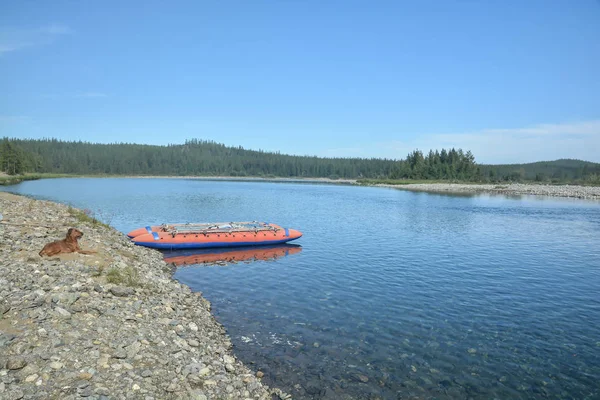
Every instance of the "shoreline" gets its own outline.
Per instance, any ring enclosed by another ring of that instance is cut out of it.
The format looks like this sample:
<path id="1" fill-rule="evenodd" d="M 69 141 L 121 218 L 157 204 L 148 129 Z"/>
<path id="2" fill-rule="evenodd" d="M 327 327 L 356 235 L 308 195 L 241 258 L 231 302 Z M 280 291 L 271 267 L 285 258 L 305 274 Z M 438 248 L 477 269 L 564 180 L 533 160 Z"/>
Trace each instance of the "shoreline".
<path id="1" fill-rule="evenodd" d="M 72 178 L 112 178 L 135 179 L 190 179 L 210 181 L 247 182 L 303 183 L 324 184 L 358 186 L 389 188 L 430 193 L 463 194 L 493 194 L 511 196 L 523 196 L 521 195 L 572 198 L 590 200 L 600 200 L 600 186 L 588 186 L 565 184 L 556 185 L 548 184 L 522 183 L 416 183 L 391 184 L 362 183 L 355 179 L 306 178 L 300 177 L 293 178 L 275 177 L 270 178 L 264 177 L 201 176 L 158 176 L 154 175 L 144 176 L 126 175 L 122 176 L 114 175 L 74 175 L 72 176 L 51 176 L 47 177 L 41 176 L 35 179 Z"/>
<path id="2" fill-rule="evenodd" d="M 4 176 L 5 179 L 15 183 L 6 184 L 7 186 L 29 180 L 53 179 L 64 178 L 95 178 L 104 179 L 108 178 L 125 179 L 192 179 L 203 180 L 226 181 L 271 182 L 315 183 L 346 184 L 357 184 L 357 179 L 346 179 L 342 178 L 338 179 L 311 177 L 265 177 L 241 176 L 237 177 L 233 176 L 211 176 L 191 175 L 187 176 L 175 175 L 106 175 L 49 174 L 47 177 L 43 174 L 31 174 L 33 175 L 9 176 Z"/>
<path id="3" fill-rule="evenodd" d="M 289 395 L 276 388 L 271 388 L 261 383 L 262 371 L 252 371 L 234 356 L 225 328 L 214 318 L 209 301 L 172 278 L 172 269 L 164 262 L 161 252 L 133 245 L 124 235 L 112 228 L 81 218 L 82 212 L 61 204 L 0 192 L 0 212 L 5 217 L 0 224 L 0 247 L 3 257 L 0 261 L 0 398 L 13 399 L 77 398 L 82 397 L 123 399 L 127 398 L 162 399 L 291 399 Z M 80 241 L 80 248 L 98 250 L 95 255 L 69 254 L 42 258 L 37 254 L 46 243 L 63 238 L 68 227 L 76 227 L 85 234 Z"/>
<path id="4" fill-rule="evenodd" d="M 562 185 L 526 184 L 517 183 L 503 184 L 469 184 L 447 183 L 416 183 L 414 184 L 400 185 L 378 184 L 372 186 L 420 192 L 455 194 L 493 194 L 509 196 L 540 196 L 570 198 L 589 200 L 600 200 L 600 186 Z"/>

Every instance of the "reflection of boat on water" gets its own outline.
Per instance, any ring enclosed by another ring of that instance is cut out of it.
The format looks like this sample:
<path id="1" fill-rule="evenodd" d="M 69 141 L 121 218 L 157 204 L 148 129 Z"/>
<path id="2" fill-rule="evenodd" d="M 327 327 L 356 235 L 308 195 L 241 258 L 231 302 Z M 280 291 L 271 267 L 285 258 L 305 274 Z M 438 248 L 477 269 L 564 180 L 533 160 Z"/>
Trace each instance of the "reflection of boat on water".
<path id="1" fill-rule="evenodd" d="M 174 264 L 180 266 L 184 265 L 239 262 L 242 261 L 265 261 L 278 259 L 283 257 L 301 252 L 302 247 L 298 245 L 286 244 L 281 245 L 263 246 L 232 248 L 219 248 L 201 249 L 193 251 L 171 251 L 163 252 L 165 262 Z"/>

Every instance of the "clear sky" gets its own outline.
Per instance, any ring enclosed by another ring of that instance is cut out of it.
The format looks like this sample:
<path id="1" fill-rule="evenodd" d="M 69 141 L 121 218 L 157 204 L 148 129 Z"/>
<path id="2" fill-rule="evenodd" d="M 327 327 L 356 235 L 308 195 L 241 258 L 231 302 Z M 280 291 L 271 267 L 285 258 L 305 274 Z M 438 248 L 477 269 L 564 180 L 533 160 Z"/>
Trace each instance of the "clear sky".
<path id="1" fill-rule="evenodd" d="M 187 138 L 202 138 L 247 148 L 311 155 L 404 158 L 410 150 L 456 146 L 472 150 L 478 162 L 500 163 L 575 158 L 600 162 L 600 0 L 410 1 L 322 0 L 222 1 L 0 1 L 0 136 L 27 138 L 52 137 L 96 142 L 181 143 Z"/>

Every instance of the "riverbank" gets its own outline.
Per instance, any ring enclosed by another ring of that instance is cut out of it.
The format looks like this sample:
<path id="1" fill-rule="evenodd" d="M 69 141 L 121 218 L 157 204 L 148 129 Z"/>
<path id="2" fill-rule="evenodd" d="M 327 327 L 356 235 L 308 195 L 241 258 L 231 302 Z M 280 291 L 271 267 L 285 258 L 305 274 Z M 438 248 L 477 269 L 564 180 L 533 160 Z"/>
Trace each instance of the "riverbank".
<path id="1" fill-rule="evenodd" d="M 210 303 L 199 294 L 172 279 L 172 271 L 159 252 L 135 246 L 122 234 L 88 218 L 80 211 L 64 205 L 22 197 L 0 192 L 0 212 L 4 217 L 0 227 L 0 399 L 73 399 L 83 397 L 102 399 L 271 399 L 273 395 L 283 399 L 291 398 L 288 394 L 261 384 L 261 371 L 252 371 L 235 358 L 225 330 L 210 313 Z M 72 254 L 43 258 L 37 254 L 46 243 L 63 238 L 69 227 L 76 227 L 84 233 L 80 247 L 98 251 L 93 255 Z"/>
<path id="2" fill-rule="evenodd" d="M 596 186 L 561 185 L 523 184 L 519 183 L 503 184 L 469 184 L 447 183 L 416 183 L 403 185 L 376 184 L 375 187 L 386 187 L 403 190 L 437 193 L 476 194 L 498 194 L 510 196 L 521 195 L 547 196 L 596 200 L 600 200 L 600 187 Z"/>

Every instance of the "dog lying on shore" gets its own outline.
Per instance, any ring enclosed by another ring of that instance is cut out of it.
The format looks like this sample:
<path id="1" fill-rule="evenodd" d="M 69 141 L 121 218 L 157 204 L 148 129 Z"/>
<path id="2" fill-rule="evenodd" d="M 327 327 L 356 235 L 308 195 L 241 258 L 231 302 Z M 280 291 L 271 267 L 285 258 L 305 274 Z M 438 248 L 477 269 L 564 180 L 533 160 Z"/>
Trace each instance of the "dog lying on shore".
<path id="1" fill-rule="evenodd" d="M 82 237 L 83 233 L 77 229 L 71 227 L 68 231 L 65 239 L 56 241 L 46 244 L 42 250 L 39 253 L 40 256 L 53 256 L 62 253 L 70 253 L 77 252 L 83 254 L 95 254 L 97 251 L 87 251 L 80 248 L 78 243 L 78 239 Z"/>

